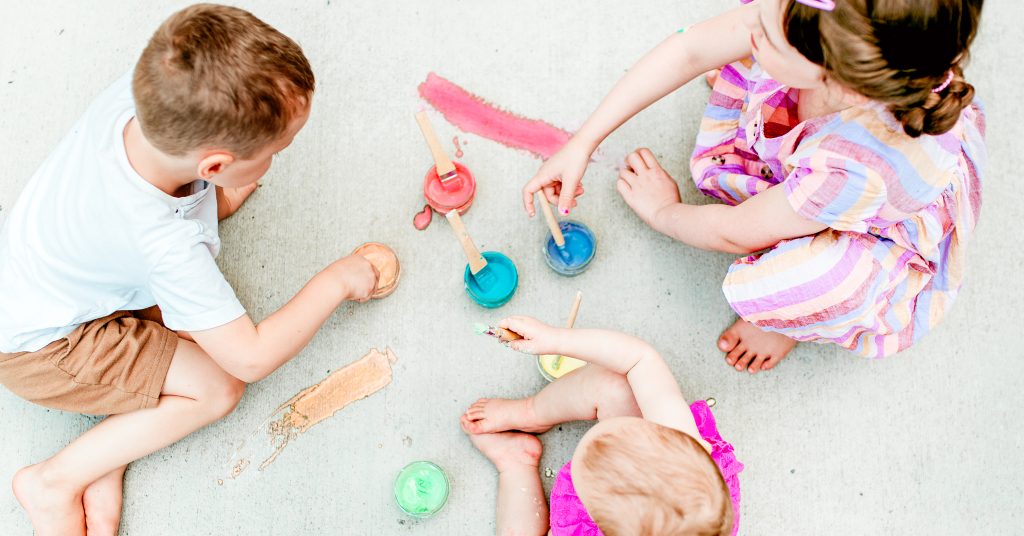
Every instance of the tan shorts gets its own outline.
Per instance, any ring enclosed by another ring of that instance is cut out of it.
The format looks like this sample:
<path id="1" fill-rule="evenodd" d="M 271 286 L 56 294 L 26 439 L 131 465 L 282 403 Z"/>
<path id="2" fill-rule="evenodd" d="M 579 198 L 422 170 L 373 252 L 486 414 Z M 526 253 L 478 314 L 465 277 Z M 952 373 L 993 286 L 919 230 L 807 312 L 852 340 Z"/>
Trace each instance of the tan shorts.
<path id="1" fill-rule="evenodd" d="M 72 412 L 103 415 L 122 413 L 156 405 L 178 341 L 177 334 L 157 322 L 134 316 L 132 312 L 120 311 L 81 325 L 64 337 L 35 352 L 0 353 L 0 383 L 20 397 L 43 406 Z"/>

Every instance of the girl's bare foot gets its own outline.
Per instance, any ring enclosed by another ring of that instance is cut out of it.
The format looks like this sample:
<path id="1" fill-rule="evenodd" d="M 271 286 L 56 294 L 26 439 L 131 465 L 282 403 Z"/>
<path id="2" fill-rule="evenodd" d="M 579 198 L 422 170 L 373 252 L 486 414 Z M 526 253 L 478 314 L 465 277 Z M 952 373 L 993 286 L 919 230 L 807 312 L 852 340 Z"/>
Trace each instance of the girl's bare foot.
<path id="1" fill-rule="evenodd" d="M 43 464 L 37 464 L 20 469 L 15 475 L 12 484 L 15 497 L 28 514 L 36 536 L 85 536 L 85 518 L 81 493 L 66 489 L 48 480 L 44 475 Z"/>
<path id="2" fill-rule="evenodd" d="M 538 438 L 527 433 L 509 432 L 474 434 L 467 429 L 464 416 L 462 420 L 463 427 L 474 446 L 492 462 L 500 473 L 526 467 L 536 472 L 542 451 L 542 444 Z"/>
<path id="3" fill-rule="evenodd" d="M 462 419 L 464 429 L 471 434 L 485 434 L 513 430 L 517 430 L 530 433 L 543 433 L 550 429 L 551 425 L 545 426 L 538 423 L 533 407 L 534 397 L 520 399 L 493 399 L 481 398 L 468 408 Z"/>
<path id="4" fill-rule="evenodd" d="M 83 495 L 83 502 L 88 536 L 117 536 L 122 511 L 123 481 L 126 465 L 109 473 L 87 487 Z"/>
<path id="5" fill-rule="evenodd" d="M 259 182 L 255 182 L 245 186 L 234 188 L 228 188 L 216 187 L 218 207 L 218 220 L 223 220 L 234 214 L 242 205 L 246 200 L 259 186 Z"/>
<path id="6" fill-rule="evenodd" d="M 796 345 L 797 341 L 778 333 L 765 331 L 742 319 L 738 319 L 735 323 L 723 332 L 718 342 L 718 347 L 727 354 L 725 359 L 728 364 L 735 367 L 739 371 L 746 370 L 752 374 L 774 368 Z"/>
<path id="7" fill-rule="evenodd" d="M 705 79 L 708 86 L 713 88 L 719 77 L 721 73 L 721 69 L 715 69 L 710 71 L 705 74 Z"/>

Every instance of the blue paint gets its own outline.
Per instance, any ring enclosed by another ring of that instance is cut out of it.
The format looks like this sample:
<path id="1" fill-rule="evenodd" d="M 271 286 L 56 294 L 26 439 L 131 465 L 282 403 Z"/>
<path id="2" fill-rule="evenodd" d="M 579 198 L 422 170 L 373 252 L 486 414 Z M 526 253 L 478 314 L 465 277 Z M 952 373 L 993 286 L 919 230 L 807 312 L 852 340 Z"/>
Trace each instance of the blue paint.
<path id="1" fill-rule="evenodd" d="M 588 267 L 596 252 L 596 240 L 590 229 L 584 224 L 573 221 L 562 221 L 559 225 L 565 240 L 565 247 L 559 248 L 556 244 L 553 236 L 549 233 L 548 238 L 544 247 L 545 259 L 549 267 L 561 275 L 568 276 L 574 276 L 580 274 Z"/>
<path id="2" fill-rule="evenodd" d="M 464 276 L 466 291 L 473 300 L 485 308 L 497 308 L 507 303 L 513 297 L 518 285 L 518 271 L 513 261 L 501 253 L 492 251 L 486 251 L 481 254 L 488 263 L 486 267 L 474 276 L 467 265 L 465 269 Z"/>

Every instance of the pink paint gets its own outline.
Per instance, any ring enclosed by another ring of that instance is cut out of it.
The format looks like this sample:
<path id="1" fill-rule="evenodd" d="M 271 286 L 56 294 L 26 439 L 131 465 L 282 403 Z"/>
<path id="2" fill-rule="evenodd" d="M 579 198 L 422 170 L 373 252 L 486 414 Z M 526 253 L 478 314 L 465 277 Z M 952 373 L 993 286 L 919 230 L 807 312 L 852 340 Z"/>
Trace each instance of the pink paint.
<path id="1" fill-rule="evenodd" d="M 540 120 L 524 118 L 500 109 L 449 81 L 433 73 L 429 73 L 426 80 L 419 86 L 419 94 L 443 115 L 452 124 L 463 131 L 479 135 L 513 148 L 526 150 L 543 159 L 551 158 L 570 138 L 570 133 Z"/>
<path id="2" fill-rule="evenodd" d="M 455 149 L 455 154 L 456 158 L 461 158 L 465 155 L 461 146 L 459 136 L 453 137 L 453 142 Z"/>
<path id="3" fill-rule="evenodd" d="M 414 217 L 413 222 L 416 229 L 421 231 L 426 229 L 430 224 L 432 220 L 433 210 L 429 204 L 424 206 L 423 210 Z"/>

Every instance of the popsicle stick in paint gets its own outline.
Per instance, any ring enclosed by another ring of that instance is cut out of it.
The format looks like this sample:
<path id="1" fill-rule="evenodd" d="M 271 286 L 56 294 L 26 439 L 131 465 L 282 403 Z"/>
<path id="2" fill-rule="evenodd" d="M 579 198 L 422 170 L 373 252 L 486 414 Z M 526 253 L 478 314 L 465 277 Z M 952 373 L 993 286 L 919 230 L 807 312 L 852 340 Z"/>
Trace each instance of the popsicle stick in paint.
<path id="1" fill-rule="evenodd" d="M 564 256 L 569 252 L 564 252 L 565 242 L 564 236 L 559 226 L 559 223 L 555 216 L 551 207 L 542 190 L 538 194 L 540 198 L 540 204 L 546 222 L 556 245 L 560 249 L 560 253 Z"/>
<path id="2" fill-rule="evenodd" d="M 437 173 L 442 183 L 445 183 L 458 176 L 456 167 L 442 147 L 433 129 L 426 111 L 421 111 L 416 114 L 417 122 L 434 159 Z"/>
<path id="3" fill-rule="evenodd" d="M 471 274 L 479 281 L 488 274 L 485 270 L 487 266 L 487 262 L 481 254 L 479 250 L 473 242 L 457 210 L 452 210 L 445 214 L 457 238 L 462 246 L 468 262 Z"/>
<path id="4" fill-rule="evenodd" d="M 582 297 L 582 292 L 578 290 L 571 309 L 566 325 L 567 329 L 572 329 L 576 320 L 581 303 Z M 561 355 L 557 355 L 551 362 L 551 368 L 555 370 L 559 370 L 565 357 Z"/>

